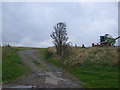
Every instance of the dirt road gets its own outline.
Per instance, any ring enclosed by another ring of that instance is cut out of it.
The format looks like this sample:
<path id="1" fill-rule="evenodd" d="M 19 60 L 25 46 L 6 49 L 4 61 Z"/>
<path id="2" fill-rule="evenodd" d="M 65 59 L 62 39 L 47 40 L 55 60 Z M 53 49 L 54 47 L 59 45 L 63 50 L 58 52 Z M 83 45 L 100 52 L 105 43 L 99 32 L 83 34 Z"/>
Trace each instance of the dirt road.
<path id="1" fill-rule="evenodd" d="M 73 76 L 67 73 L 63 70 L 62 70 L 59 68 L 50 64 L 49 64 L 45 61 L 40 58 L 39 51 L 37 50 L 22 50 L 18 52 L 19 56 L 20 56 L 21 60 L 23 60 L 24 63 L 30 67 L 31 71 L 28 73 L 22 76 L 16 80 L 11 82 L 12 83 L 7 83 L 3 84 L 3 87 L 17 88 L 21 87 L 25 87 L 29 88 L 27 87 L 43 88 L 80 88 L 81 86 L 80 82 L 76 80 Z"/>

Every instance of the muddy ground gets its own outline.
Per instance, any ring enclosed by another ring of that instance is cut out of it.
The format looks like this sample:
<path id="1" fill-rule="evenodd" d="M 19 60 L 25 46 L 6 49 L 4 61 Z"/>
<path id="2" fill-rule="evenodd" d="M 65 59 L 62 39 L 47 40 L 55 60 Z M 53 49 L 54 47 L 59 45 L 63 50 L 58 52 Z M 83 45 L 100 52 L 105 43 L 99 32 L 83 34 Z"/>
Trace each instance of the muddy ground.
<path id="1" fill-rule="evenodd" d="M 70 74 L 59 68 L 48 63 L 44 60 L 42 60 L 39 54 L 39 51 L 37 50 L 22 50 L 18 52 L 19 55 L 21 59 L 26 65 L 30 67 L 30 69 L 31 69 L 29 73 L 23 75 L 17 79 L 11 82 L 7 83 L 8 82 L 3 83 L 3 88 L 32 88 L 30 87 L 37 88 L 81 88 L 82 86 L 82 84 L 74 77 Z"/>

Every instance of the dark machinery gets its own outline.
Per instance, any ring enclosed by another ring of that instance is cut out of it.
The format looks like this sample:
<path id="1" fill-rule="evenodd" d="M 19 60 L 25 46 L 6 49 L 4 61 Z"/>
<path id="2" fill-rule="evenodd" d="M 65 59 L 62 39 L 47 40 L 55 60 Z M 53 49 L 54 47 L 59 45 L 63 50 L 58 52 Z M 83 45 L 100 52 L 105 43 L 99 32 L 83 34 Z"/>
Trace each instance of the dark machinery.
<path id="1" fill-rule="evenodd" d="M 101 46 L 99 47 L 108 46 L 115 46 L 113 45 L 117 42 L 115 41 L 120 38 L 120 36 L 119 36 L 116 38 L 114 38 L 108 34 L 105 34 L 105 36 L 100 36 L 100 42 L 96 45 L 93 44 L 95 43 L 92 44 L 93 48 L 94 46 Z"/>

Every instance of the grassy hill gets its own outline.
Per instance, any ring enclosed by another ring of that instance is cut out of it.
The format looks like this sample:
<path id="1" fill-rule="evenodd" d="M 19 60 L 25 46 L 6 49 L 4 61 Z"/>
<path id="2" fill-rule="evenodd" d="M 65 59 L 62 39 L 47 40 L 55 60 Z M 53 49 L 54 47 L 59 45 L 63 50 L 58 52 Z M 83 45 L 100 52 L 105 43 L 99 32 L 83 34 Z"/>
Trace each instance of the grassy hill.
<path id="1" fill-rule="evenodd" d="M 29 71 L 28 67 L 25 65 L 19 57 L 17 52 L 19 49 L 20 48 L 10 47 L 3 47 L 2 50 L 2 78 L 3 82 L 6 81 L 14 80 L 15 79 L 26 72 Z"/>
<path id="2" fill-rule="evenodd" d="M 120 51 L 120 48 L 118 47 L 92 47 L 86 48 L 76 47 L 72 47 L 71 52 L 72 50 L 72 53 L 68 59 L 67 57 L 64 61 L 64 64 L 72 66 L 77 66 L 77 65 L 79 66 L 86 65 L 90 64 L 88 65 L 104 65 L 113 66 L 117 66 L 119 64 L 120 60 L 118 62 L 118 55 Z M 53 53 L 54 55 L 54 56 L 58 57 L 55 55 L 55 51 L 56 51 L 54 47 L 49 47 L 48 50 L 49 53 Z"/>
<path id="3" fill-rule="evenodd" d="M 120 50 L 120 48 L 118 47 L 92 47 L 88 48 L 72 47 L 72 53 L 70 57 L 65 59 L 61 61 L 57 55 L 55 55 L 55 51 L 56 51 L 54 47 L 51 47 L 47 49 L 41 49 L 41 56 L 50 63 L 51 63 L 62 68 L 63 69 L 71 73 L 77 78 L 81 81 L 83 82 L 85 88 L 118 88 L 118 65 L 119 63 L 118 58 Z"/>
<path id="4" fill-rule="evenodd" d="M 65 59 L 61 61 L 57 55 L 55 54 L 55 50 L 56 51 L 54 47 L 51 47 L 47 48 L 42 48 L 38 49 L 40 52 L 41 57 L 48 62 L 52 64 L 60 67 L 66 71 L 67 72 L 69 72 L 75 76 L 78 80 L 82 81 L 83 84 L 85 88 L 118 88 L 118 66 L 119 62 L 118 55 L 119 57 L 120 48 L 118 47 L 102 47 L 104 48 L 92 47 L 88 48 L 72 47 L 72 53 L 69 58 L 65 58 Z M 27 48 L 3 47 L 2 50 L 2 72 L 3 78 L 2 76 L 3 81 L 10 81 L 15 79 L 20 76 L 29 71 L 29 69 L 22 61 L 19 57 L 17 52 L 22 49 L 23 50 Z M 30 47 L 29 49 L 31 49 Z"/>

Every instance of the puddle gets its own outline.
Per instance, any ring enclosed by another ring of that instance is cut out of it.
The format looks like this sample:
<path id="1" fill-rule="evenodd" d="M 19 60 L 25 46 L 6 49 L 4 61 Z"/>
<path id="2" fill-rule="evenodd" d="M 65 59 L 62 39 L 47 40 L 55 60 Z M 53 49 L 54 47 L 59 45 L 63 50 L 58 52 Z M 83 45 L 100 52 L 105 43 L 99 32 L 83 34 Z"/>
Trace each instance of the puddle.
<path id="1" fill-rule="evenodd" d="M 53 72 L 46 72 L 46 75 L 50 77 L 56 77 Z"/>
<path id="2" fill-rule="evenodd" d="M 56 85 L 58 84 L 58 79 L 53 77 L 46 77 L 45 82 L 46 83 Z"/>
<path id="3" fill-rule="evenodd" d="M 35 88 L 35 86 L 29 85 L 16 85 L 18 86 L 9 87 L 12 88 Z"/>
<path id="4" fill-rule="evenodd" d="M 57 74 L 57 76 L 61 77 L 63 72 L 56 72 Z"/>

